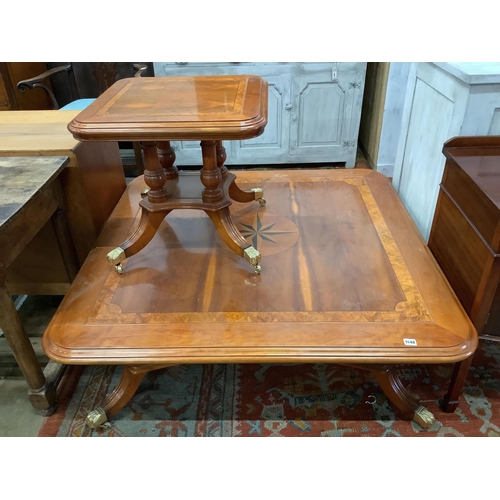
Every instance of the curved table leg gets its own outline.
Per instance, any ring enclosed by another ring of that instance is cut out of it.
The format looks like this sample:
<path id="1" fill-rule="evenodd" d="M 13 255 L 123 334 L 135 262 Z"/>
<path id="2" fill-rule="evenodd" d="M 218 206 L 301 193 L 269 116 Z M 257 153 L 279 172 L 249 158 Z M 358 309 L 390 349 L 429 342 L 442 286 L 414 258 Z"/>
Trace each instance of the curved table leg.
<path id="1" fill-rule="evenodd" d="M 444 397 L 440 402 L 440 405 L 444 412 L 449 413 L 453 413 L 458 406 L 459 402 L 458 400 L 463 388 L 464 383 L 468 373 L 470 366 L 472 362 L 473 356 L 469 356 L 469 358 L 455 364 L 454 369 L 447 394 Z"/>
<path id="2" fill-rule="evenodd" d="M 156 233 L 160 224 L 171 211 L 169 210 L 151 212 L 143 208 L 142 211 L 140 223 L 138 227 L 131 237 L 118 247 L 107 254 L 108 259 L 115 267 L 118 273 L 121 274 L 122 270 L 121 262 L 125 259 L 137 253 L 145 247 L 149 243 Z"/>
<path id="3" fill-rule="evenodd" d="M 261 262 L 261 254 L 243 238 L 233 221 L 228 207 L 224 207 L 216 212 L 205 211 L 212 221 L 216 228 L 220 236 L 230 249 L 240 256 L 245 258 L 254 268 L 255 272 L 259 274 L 261 271 L 260 260 Z"/>
<path id="4" fill-rule="evenodd" d="M 394 367 L 380 366 L 380 368 L 371 366 L 370 369 L 376 378 L 380 386 L 390 401 L 405 414 L 412 418 L 424 428 L 429 429 L 433 424 L 435 419 L 432 413 L 418 403 L 406 389 L 395 372 Z"/>
<path id="5" fill-rule="evenodd" d="M 247 191 L 240 189 L 234 180 L 230 185 L 228 191 L 229 196 L 233 200 L 241 203 L 245 203 L 258 200 L 260 205 L 263 206 L 266 204 L 266 200 L 263 197 L 263 192 L 262 188 L 253 188 Z"/>
<path id="6" fill-rule="evenodd" d="M 98 406 L 87 415 L 86 420 L 87 425 L 91 428 L 97 428 L 101 426 L 117 413 L 128 403 L 135 393 L 141 382 L 147 373 L 151 371 L 168 367 L 173 365 L 170 364 L 166 365 L 124 365 L 123 372 L 119 382 L 113 391 L 106 399 L 101 406 Z"/>

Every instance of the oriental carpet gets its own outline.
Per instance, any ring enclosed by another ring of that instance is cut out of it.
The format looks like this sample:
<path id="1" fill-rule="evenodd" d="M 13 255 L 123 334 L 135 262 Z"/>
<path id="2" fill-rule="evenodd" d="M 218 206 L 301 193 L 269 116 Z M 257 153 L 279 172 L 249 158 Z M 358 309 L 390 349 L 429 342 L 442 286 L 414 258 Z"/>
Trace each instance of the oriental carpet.
<path id="1" fill-rule="evenodd" d="M 59 389 L 59 407 L 55 414 L 44 420 L 39 436 L 89 436 L 96 437 L 119 436 L 177 436 L 243 436 L 247 437 L 282 436 L 409 436 L 422 437 L 445 436 L 500 436 L 500 344 L 480 340 L 457 410 L 449 415 L 439 409 L 438 399 L 446 393 L 453 365 L 408 365 L 399 367 L 400 377 L 409 391 L 419 396 L 422 404 L 435 414 L 436 421 L 431 429 L 425 431 L 419 424 L 407 420 L 399 410 L 392 406 L 369 372 L 343 366 L 326 364 L 246 364 L 180 365 L 148 373 L 133 398 L 104 428 L 90 429 L 85 423 L 85 416 L 112 391 L 120 376 L 121 368 L 108 366 L 92 367 L 69 367 Z"/>

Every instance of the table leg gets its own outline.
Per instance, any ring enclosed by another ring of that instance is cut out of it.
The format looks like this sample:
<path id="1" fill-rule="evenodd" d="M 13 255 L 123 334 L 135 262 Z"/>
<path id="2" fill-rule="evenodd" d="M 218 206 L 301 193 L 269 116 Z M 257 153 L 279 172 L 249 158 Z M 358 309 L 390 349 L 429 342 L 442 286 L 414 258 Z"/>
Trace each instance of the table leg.
<path id="1" fill-rule="evenodd" d="M 469 371 L 470 366 L 472 362 L 473 356 L 469 356 L 468 358 L 455 364 L 454 369 L 447 394 L 444 397 L 440 402 L 440 405 L 444 412 L 449 413 L 453 413 L 458 406 L 459 402 L 459 397 L 462 391 L 465 380 Z"/>
<path id="2" fill-rule="evenodd" d="M 203 166 L 200 173 L 201 182 L 205 188 L 202 194 L 203 201 L 207 203 L 219 201 L 223 196 L 222 191 L 219 185 L 222 178 L 221 170 L 218 166 L 217 160 L 216 141 L 201 141 L 202 154 L 203 160 Z"/>
<path id="3" fill-rule="evenodd" d="M 122 274 L 122 261 L 140 251 L 150 242 L 161 223 L 171 210 L 151 210 L 142 206 L 141 220 L 139 226 L 132 236 L 122 244 L 107 254 L 107 258 L 115 267 L 118 273 Z M 162 166 L 159 160 L 157 142 L 144 142 L 140 144 L 144 153 L 146 168 L 144 172 L 144 179 L 149 188 L 146 194 L 148 204 L 153 207 L 168 200 L 168 196 L 165 188 L 166 176 Z"/>
<path id="4" fill-rule="evenodd" d="M 234 180 L 230 185 L 228 193 L 230 198 L 235 201 L 242 203 L 244 203 L 258 200 L 260 205 L 263 206 L 267 203 L 263 196 L 263 192 L 262 188 L 256 188 L 246 191 L 240 189 Z M 221 140 L 216 141 L 217 163 L 223 177 L 227 174 L 228 170 L 225 163 L 227 157 L 226 152 Z"/>
<path id="5" fill-rule="evenodd" d="M 140 222 L 138 227 L 131 237 L 115 249 L 108 253 L 107 258 L 115 267 L 118 274 L 122 274 L 123 270 L 122 265 L 123 260 L 139 252 L 149 243 L 156 233 L 160 224 L 172 210 L 167 210 L 155 212 L 150 212 L 143 208 L 142 210 Z"/>
<path id="6" fill-rule="evenodd" d="M 157 145 L 159 161 L 163 169 L 165 176 L 167 180 L 175 179 L 179 176 L 177 167 L 174 165 L 176 158 L 175 151 L 171 146 L 170 141 L 160 141 Z"/>
<path id="7" fill-rule="evenodd" d="M 432 413 L 422 406 L 414 398 L 406 389 L 397 375 L 394 366 L 384 366 L 370 368 L 382 389 L 391 402 L 405 414 L 412 418 L 424 428 L 428 429 L 434 424 L 435 419 Z"/>
<path id="8" fill-rule="evenodd" d="M 28 397 L 33 407 L 45 415 L 51 415 L 55 410 L 56 390 L 54 384 L 48 383 L 38 362 L 32 345 L 23 328 L 18 314 L 10 294 L 5 286 L 2 278 L 0 285 L 0 324 L 9 345 L 29 387 Z"/>
<path id="9" fill-rule="evenodd" d="M 206 211 L 207 215 L 210 217 L 220 236 L 230 249 L 240 256 L 243 257 L 253 266 L 256 273 L 260 275 L 261 269 L 260 263 L 261 259 L 261 254 L 243 238 L 233 221 L 228 206 L 215 212 Z"/>
<path id="10" fill-rule="evenodd" d="M 117 385 L 113 391 L 106 399 L 101 406 L 98 406 L 87 415 L 86 420 L 87 425 L 91 428 L 96 428 L 101 426 L 122 409 L 132 398 L 144 377 L 150 371 L 165 368 L 169 366 L 174 366 L 171 364 L 163 365 L 124 365 L 122 375 Z"/>

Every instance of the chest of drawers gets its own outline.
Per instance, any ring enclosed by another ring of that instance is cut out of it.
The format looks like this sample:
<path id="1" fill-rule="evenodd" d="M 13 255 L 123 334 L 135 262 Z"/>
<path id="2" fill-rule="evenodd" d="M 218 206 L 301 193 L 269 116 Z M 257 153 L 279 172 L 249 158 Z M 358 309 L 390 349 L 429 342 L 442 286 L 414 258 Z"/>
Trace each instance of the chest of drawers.
<path id="1" fill-rule="evenodd" d="M 498 286 L 500 277 L 500 136 L 479 136 L 477 137 L 457 137 L 446 142 L 443 149 L 446 161 L 428 245 L 477 330 L 480 335 L 500 341 L 500 287 Z"/>

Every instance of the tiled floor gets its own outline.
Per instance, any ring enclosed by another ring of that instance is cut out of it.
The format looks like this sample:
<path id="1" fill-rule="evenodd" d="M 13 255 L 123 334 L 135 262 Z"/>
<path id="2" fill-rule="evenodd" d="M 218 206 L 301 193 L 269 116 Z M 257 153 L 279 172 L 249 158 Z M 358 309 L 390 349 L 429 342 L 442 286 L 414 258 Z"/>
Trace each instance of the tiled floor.
<path id="1" fill-rule="evenodd" d="M 15 366 L 13 359 L 4 361 L 0 360 L 0 437 L 24 437 L 37 436 L 44 417 L 37 414 L 27 399 L 28 387 L 19 370 Z M 20 298 L 19 311 L 23 325 L 34 346 L 36 351 L 39 355 L 42 364 L 48 361 L 44 356 L 40 346 L 41 337 L 57 307 L 62 297 L 40 296 Z M 359 152 L 355 168 L 370 168 L 363 155 Z M 0 343 L 5 340 L 0 335 Z"/>

